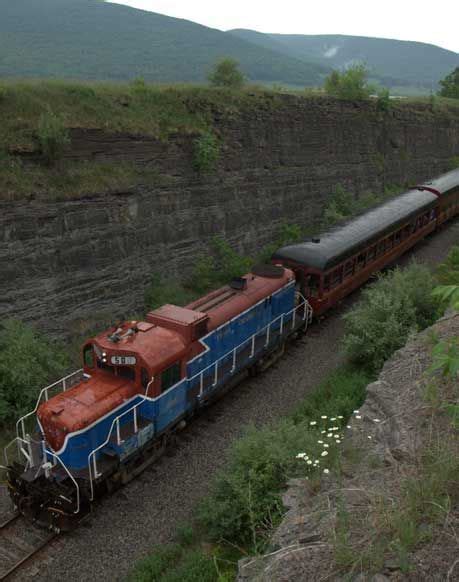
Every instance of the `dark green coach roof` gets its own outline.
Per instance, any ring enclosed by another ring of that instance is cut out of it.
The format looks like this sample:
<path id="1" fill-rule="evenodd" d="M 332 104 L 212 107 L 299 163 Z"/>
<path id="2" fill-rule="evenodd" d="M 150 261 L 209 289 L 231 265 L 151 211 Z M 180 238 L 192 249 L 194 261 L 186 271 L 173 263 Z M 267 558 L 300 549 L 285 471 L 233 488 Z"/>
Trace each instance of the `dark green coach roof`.
<path id="1" fill-rule="evenodd" d="M 422 189 L 426 189 L 432 191 L 438 192 L 440 194 L 446 194 L 456 188 L 459 188 L 459 168 L 458 168 L 440 176 L 428 182 L 424 182 L 416 187 L 422 190 Z"/>
<path id="2" fill-rule="evenodd" d="M 435 194 L 426 190 L 413 189 L 391 200 L 380 205 L 343 225 L 335 227 L 329 231 L 301 243 L 283 247 L 273 254 L 272 259 L 286 261 L 290 264 L 297 264 L 323 270 L 327 270 L 383 236 L 409 220 L 420 212 L 428 210 L 436 205 L 438 198 Z"/>

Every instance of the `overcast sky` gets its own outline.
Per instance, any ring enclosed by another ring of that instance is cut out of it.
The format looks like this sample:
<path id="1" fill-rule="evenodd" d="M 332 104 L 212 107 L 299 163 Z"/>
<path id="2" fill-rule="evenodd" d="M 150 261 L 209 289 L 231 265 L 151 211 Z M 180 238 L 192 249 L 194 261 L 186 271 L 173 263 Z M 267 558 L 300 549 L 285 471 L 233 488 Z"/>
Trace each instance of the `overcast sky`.
<path id="1" fill-rule="evenodd" d="M 419 41 L 438 45 L 459 53 L 459 36 L 458 32 L 459 12 L 459 0 L 286 0 L 270 2 L 266 0 L 230 0 L 223 2 L 216 0 L 112 0 L 118 3 L 189 20 L 211 27 L 226 30 L 234 28 L 247 28 L 264 32 L 302 34 L 342 34 L 368 36 Z"/>

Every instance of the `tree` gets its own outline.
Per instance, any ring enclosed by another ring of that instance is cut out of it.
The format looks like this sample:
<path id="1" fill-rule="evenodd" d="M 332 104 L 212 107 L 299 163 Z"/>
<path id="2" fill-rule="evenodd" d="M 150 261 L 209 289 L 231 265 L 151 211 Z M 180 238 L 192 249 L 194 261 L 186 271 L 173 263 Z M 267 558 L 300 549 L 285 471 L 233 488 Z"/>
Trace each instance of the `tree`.
<path id="1" fill-rule="evenodd" d="M 330 95 L 340 98 L 353 100 L 360 99 L 367 99 L 372 91 L 371 87 L 368 85 L 367 80 L 368 71 L 364 65 L 355 65 L 342 72 L 334 70 L 326 79 L 324 87 L 326 92 Z"/>
<path id="2" fill-rule="evenodd" d="M 242 87 L 244 83 L 244 75 L 239 69 L 239 63 L 233 59 L 229 58 L 224 58 L 216 63 L 213 70 L 208 77 L 208 78 L 212 85 L 216 86 L 233 88 L 237 89 Z"/>
<path id="3" fill-rule="evenodd" d="M 459 67 L 455 67 L 457 68 L 439 82 L 441 89 L 439 92 L 440 96 L 452 98 L 459 99 Z"/>

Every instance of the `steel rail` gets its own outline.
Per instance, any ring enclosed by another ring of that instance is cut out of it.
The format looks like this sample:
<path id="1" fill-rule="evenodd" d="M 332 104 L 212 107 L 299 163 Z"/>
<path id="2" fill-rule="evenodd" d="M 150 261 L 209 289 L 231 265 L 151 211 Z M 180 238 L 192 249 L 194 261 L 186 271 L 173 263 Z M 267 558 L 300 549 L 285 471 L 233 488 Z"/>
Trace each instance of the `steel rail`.
<path id="1" fill-rule="evenodd" d="M 46 537 L 41 540 L 29 551 L 24 555 L 20 557 L 4 572 L 0 574 L 0 582 L 8 579 L 30 560 L 34 557 L 56 538 L 60 535 L 55 532 L 50 532 Z M 0 524 L 0 531 L 4 531 L 12 524 L 22 517 L 19 512 Z"/>

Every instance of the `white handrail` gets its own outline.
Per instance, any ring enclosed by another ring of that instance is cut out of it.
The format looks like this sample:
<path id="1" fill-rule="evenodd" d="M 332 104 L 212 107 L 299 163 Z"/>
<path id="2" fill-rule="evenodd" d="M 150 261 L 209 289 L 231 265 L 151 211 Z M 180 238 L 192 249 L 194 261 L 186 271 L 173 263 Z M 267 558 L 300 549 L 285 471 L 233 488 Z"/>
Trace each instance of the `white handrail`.
<path id="1" fill-rule="evenodd" d="M 91 502 L 94 498 L 94 491 L 92 469 L 91 464 L 91 460 L 94 466 L 94 478 L 98 478 L 97 467 L 97 463 L 95 455 L 97 452 L 107 445 L 111 438 L 115 424 L 117 427 L 117 443 L 120 444 L 120 427 L 119 423 L 120 419 L 135 409 L 135 410 L 146 401 L 149 389 L 155 378 L 154 376 L 153 376 L 147 386 L 144 394 L 140 395 L 141 401 L 134 405 L 124 412 L 114 418 L 110 427 L 106 440 L 100 445 L 89 453 L 88 458 L 88 467 L 91 492 Z M 138 433 L 137 420 L 137 412 L 135 411 L 134 423 L 135 433 Z"/>
<path id="2" fill-rule="evenodd" d="M 25 439 L 26 438 L 25 425 L 25 420 L 34 414 L 35 414 L 38 408 L 41 403 L 43 395 L 45 396 L 45 400 L 48 401 L 49 396 L 48 393 L 49 391 L 60 384 L 62 384 L 62 391 L 66 391 L 67 387 L 67 381 L 82 373 L 84 368 L 80 368 L 79 370 L 75 371 L 68 375 L 53 383 L 46 387 L 41 390 L 37 399 L 36 405 L 32 411 L 20 417 L 16 423 L 16 433 L 19 438 L 19 426 L 22 430 L 22 438 Z"/>
<path id="3" fill-rule="evenodd" d="M 232 349 L 200 371 L 188 379 L 189 383 L 199 377 L 201 378 L 201 392 L 202 390 L 202 380 L 204 373 L 212 368 L 215 368 L 218 363 L 233 354 L 233 370 L 235 363 L 235 352 L 245 345 L 251 343 L 251 352 L 250 357 L 253 357 L 255 350 L 255 338 L 267 331 L 267 342 L 265 346 L 269 343 L 269 336 L 271 327 L 277 322 L 280 321 L 280 326 L 281 334 L 282 336 L 284 325 L 284 319 L 293 313 L 292 321 L 293 319 L 292 330 L 294 327 L 295 317 L 297 311 L 304 307 L 303 321 L 305 321 L 305 327 L 307 327 L 312 318 L 312 309 L 308 301 L 300 294 L 301 298 L 303 299 L 302 303 L 290 311 L 283 313 L 264 327 Z"/>
<path id="4" fill-rule="evenodd" d="M 76 514 L 79 513 L 80 507 L 80 492 L 78 484 L 73 476 L 69 470 L 63 462 L 59 457 L 59 456 L 50 451 L 45 448 L 44 449 L 44 453 L 51 456 L 52 458 L 57 460 L 61 465 L 66 472 L 69 477 L 72 481 L 75 486 L 77 494 L 77 509 L 72 513 Z"/>
<path id="5" fill-rule="evenodd" d="M 98 452 L 108 444 L 112 436 L 113 430 L 115 425 L 119 426 L 119 420 L 126 415 L 131 412 L 135 410 L 146 401 L 146 395 L 139 395 L 142 399 L 142 400 L 121 414 L 114 418 L 110 427 L 106 440 L 100 445 L 91 451 L 88 456 L 88 465 L 89 475 L 91 490 L 91 502 L 94 498 L 93 478 L 96 479 L 100 476 L 97 471 L 97 463 L 95 455 Z M 91 461 L 94 467 L 94 476 L 92 470 Z M 136 421 L 134 416 L 134 426 L 136 430 Z M 118 438 L 118 431 L 117 433 L 117 440 Z"/>

